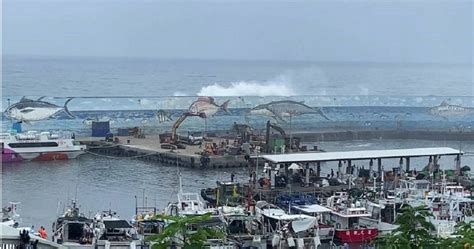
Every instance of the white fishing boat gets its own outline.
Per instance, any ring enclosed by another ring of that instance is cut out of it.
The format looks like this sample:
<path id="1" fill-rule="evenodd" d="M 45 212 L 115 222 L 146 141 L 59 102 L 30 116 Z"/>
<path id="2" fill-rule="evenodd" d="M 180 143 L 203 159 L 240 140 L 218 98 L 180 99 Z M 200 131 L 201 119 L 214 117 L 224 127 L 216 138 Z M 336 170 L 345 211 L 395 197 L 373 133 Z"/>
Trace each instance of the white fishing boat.
<path id="1" fill-rule="evenodd" d="M 294 247 L 299 248 L 316 248 L 322 243 L 317 232 L 317 219 L 318 218 L 303 214 L 288 214 L 283 210 L 272 204 L 262 201 L 258 201 L 256 205 L 256 226 L 255 230 L 259 231 L 263 235 L 271 240 L 272 247 L 278 246 L 278 248 Z"/>
<path id="2" fill-rule="evenodd" d="M 399 225 L 394 224 L 396 215 L 396 203 L 394 198 L 386 198 L 380 200 L 376 203 L 369 201 L 365 201 L 365 207 L 371 215 L 370 217 L 359 217 L 359 224 L 367 227 L 376 227 L 378 230 L 380 235 L 390 235 L 393 231 L 399 227 Z"/>
<path id="3" fill-rule="evenodd" d="M 96 214 L 94 218 L 94 229 L 96 236 L 96 248 L 112 249 L 134 249 L 141 246 L 141 241 L 138 236 L 137 231 L 130 224 L 127 220 L 122 219 L 116 215 L 116 213 L 109 210 L 101 213 Z"/>
<path id="4" fill-rule="evenodd" d="M 353 203 L 346 192 L 338 192 L 327 199 L 327 207 L 332 210 L 327 220 L 335 224 L 335 238 L 339 241 L 345 243 L 367 242 L 375 239 L 378 235 L 378 229 L 374 226 L 365 226 L 360 223 L 360 218 L 367 217 L 371 217 L 371 215 L 361 203 L 357 202 Z"/>
<path id="5" fill-rule="evenodd" d="M 17 208 L 20 203 L 21 202 L 9 202 L 9 205 L 2 208 L 2 219 L 0 223 L 0 224 L 16 228 L 18 228 L 20 220 L 20 216 L 17 212 Z"/>
<path id="6" fill-rule="evenodd" d="M 63 215 L 57 218 L 52 227 L 52 241 L 56 243 L 60 244 L 70 249 L 91 249 L 95 248 L 95 242 L 94 223 L 92 219 L 88 218 L 83 214 L 79 212 L 79 208 L 77 206 L 76 201 L 72 201 L 72 204 Z"/>
<path id="7" fill-rule="evenodd" d="M 61 160 L 73 159 L 84 153 L 86 149 L 86 145 L 81 145 L 71 136 L 61 136 L 57 134 L 49 132 L 41 132 L 29 131 L 29 132 L 17 134 L 3 133 L 0 134 L 0 141 L 2 148 L 2 163 L 17 162 L 25 160 L 36 160 L 40 161 Z"/>
<path id="8" fill-rule="evenodd" d="M 332 210 L 323 206 L 316 204 L 311 204 L 309 205 L 304 205 L 292 206 L 292 211 L 295 212 L 309 215 L 317 218 L 316 229 L 317 227 L 318 234 L 322 242 L 328 242 L 334 240 L 335 229 L 333 225 L 328 225 L 326 220 L 327 216 L 326 214 L 330 214 Z"/>

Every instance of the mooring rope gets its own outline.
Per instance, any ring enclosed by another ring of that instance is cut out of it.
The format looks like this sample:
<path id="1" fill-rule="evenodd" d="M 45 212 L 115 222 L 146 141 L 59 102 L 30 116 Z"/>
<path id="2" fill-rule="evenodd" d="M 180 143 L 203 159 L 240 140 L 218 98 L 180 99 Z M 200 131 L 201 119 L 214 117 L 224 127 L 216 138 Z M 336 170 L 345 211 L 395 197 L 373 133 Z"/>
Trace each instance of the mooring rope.
<path id="1" fill-rule="evenodd" d="M 112 156 L 101 154 L 95 153 L 88 150 L 86 150 L 86 153 L 93 154 L 91 155 L 99 156 L 112 159 L 124 159 L 122 158 L 133 159 L 143 157 L 154 155 L 159 155 L 159 153 L 157 152 L 150 153 L 148 154 L 133 156 Z"/>
<path id="2" fill-rule="evenodd" d="M 112 144 L 114 145 L 106 146 L 102 146 L 104 145 L 98 146 L 87 146 L 88 149 L 93 149 L 108 148 L 119 147 L 119 144 Z"/>

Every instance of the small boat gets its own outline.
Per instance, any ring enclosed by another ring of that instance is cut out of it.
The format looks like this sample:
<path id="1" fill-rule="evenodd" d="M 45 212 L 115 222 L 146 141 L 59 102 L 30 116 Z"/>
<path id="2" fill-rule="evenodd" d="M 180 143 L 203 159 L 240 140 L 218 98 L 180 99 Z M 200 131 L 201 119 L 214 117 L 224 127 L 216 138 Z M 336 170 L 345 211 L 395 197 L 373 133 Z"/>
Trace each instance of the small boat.
<path id="1" fill-rule="evenodd" d="M 52 237 L 53 242 L 55 242 L 64 246 L 71 249 L 92 249 L 95 247 L 94 243 L 95 241 L 94 224 L 93 220 L 80 213 L 76 203 L 76 201 L 72 201 L 72 204 L 63 215 L 58 218 L 53 224 Z"/>
<path id="2" fill-rule="evenodd" d="M 317 219 L 318 218 L 303 214 L 287 214 L 285 211 L 274 205 L 263 201 L 258 201 L 256 204 L 256 222 L 253 229 L 259 234 L 269 239 L 273 247 L 278 246 L 283 247 L 282 248 L 299 246 L 296 248 L 317 248 L 321 243 L 320 237 L 317 230 Z"/>
<path id="3" fill-rule="evenodd" d="M 328 242 L 334 239 L 335 230 L 333 225 L 328 225 L 324 219 L 328 217 L 323 214 L 331 214 L 331 209 L 325 207 L 317 204 L 310 204 L 308 205 L 295 205 L 291 207 L 292 212 L 304 214 L 316 217 L 318 222 L 316 227 L 320 238 L 321 242 Z"/>
<path id="4" fill-rule="evenodd" d="M 217 187 L 213 188 L 201 189 L 201 197 L 206 201 L 212 206 L 226 205 L 227 206 L 239 206 L 243 202 L 244 198 L 240 195 L 241 189 L 240 184 L 236 182 L 228 182 L 216 181 Z"/>
<path id="5" fill-rule="evenodd" d="M 9 202 L 8 206 L 2 208 L 2 219 L 0 223 L 1 224 L 9 226 L 16 228 L 18 228 L 20 220 L 20 216 L 17 212 L 17 207 L 20 202 Z"/>
<path id="6" fill-rule="evenodd" d="M 57 134 L 49 132 L 43 132 L 39 133 L 32 131 L 31 132 L 16 134 L 4 133 L 0 134 L 0 141 L 2 148 L 2 162 L 5 163 L 19 162 L 25 160 L 44 161 L 73 159 L 84 153 L 86 149 L 86 145 L 80 145 L 74 140 L 73 136 L 65 137 L 61 137 Z"/>
<path id="7" fill-rule="evenodd" d="M 341 242 L 345 243 L 368 242 L 374 240 L 378 235 L 378 231 L 377 227 L 365 227 L 361 225 L 359 219 L 363 217 L 371 217 L 371 215 L 367 210 L 367 209 L 357 202 L 354 204 L 349 198 L 348 194 L 345 192 L 337 192 L 327 200 L 327 207 L 332 211 L 326 219 L 335 223 L 335 238 Z"/>
<path id="8" fill-rule="evenodd" d="M 119 218 L 116 213 L 110 210 L 99 213 L 94 216 L 94 225 L 96 233 L 96 248 L 125 248 L 134 249 L 141 245 L 141 241 L 138 236 L 136 229 L 126 220 Z"/>

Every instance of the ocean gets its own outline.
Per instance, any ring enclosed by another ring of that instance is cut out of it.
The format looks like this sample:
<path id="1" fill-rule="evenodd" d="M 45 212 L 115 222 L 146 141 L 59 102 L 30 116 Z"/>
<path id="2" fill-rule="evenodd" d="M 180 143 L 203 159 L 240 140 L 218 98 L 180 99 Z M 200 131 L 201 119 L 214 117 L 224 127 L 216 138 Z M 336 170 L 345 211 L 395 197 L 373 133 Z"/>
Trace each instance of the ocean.
<path id="1" fill-rule="evenodd" d="M 395 96 L 474 96 L 473 65 L 441 64 L 414 64 L 343 62 L 308 62 L 272 61 L 197 60 L 121 58 L 49 57 L 3 56 L 3 96 L 137 96 L 192 96 L 197 95 L 230 96 L 259 96 L 276 95 L 280 96 L 299 95 L 372 95 Z"/>
<path id="2" fill-rule="evenodd" d="M 113 128 L 138 125 L 147 127 L 149 131 L 160 132 L 169 129 L 170 123 L 161 124 L 156 121 L 154 111 L 160 107 L 178 112 L 185 110 L 197 96 L 231 96 L 215 98 L 220 103 L 229 98 L 233 105 L 229 114 L 218 114 L 208 123 L 211 129 L 228 129 L 233 122 L 247 122 L 242 111 L 255 105 L 277 99 L 289 99 L 306 103 L 312 106 L 321 106 L 332 120 L 327 121 L 316 115 L 302 116 L 292 124 L 294 129 L 334 128 L 333 123 L 344 128 L 394 128 L 399 123 L 410 129 L 471 129 L 474 125 L 474 115 L 466 115 L 459 117 L 444 117 L 433 115 L 429 110 L 444 101 L 470 108 L 474 107 L 473 65 L 365 63 L 203 60 L 50 57 L 4 56 L 3 61 L 2 110 L 10 103 L 16 103 L 22 96 L 33 97 L 47 96 L 46 100 L 62 105 L 67 97 L 74 97 L 69 108 L 78 117 L 71 120 L 59 115 L 53 119 L 24 125 L 24 129 L 46 130 L 55 129 L 77 131 L 85 137 L 91 129 L 82 123 L 85 118 L 113 120 Z M 2 166 L 2 200 L 4 205 L 10 201 L 20 201 L 22 225 L 44 226 L 48 229 L 69 199 L 77 198 L 82 210 L 86 213 L 113 208 L 124 218 L 130 218 L 134 214 L 135 196 L 141 199 L 144 189 L 149 204 L 162 208 L 169 202 L 175 199 L 177 188 L 177 168 L 129 159 L 111 159 L 90 155 L 85 155 L 76 160 L 49 162 L 29 162 Z M 452 141 L 398 140 L 370 140 L 366 141 L 322 142 L 317 146 L 328 151 L 368 149 L 403 148 L 422 146 L 451 146 L 458 149 L 459 142 Z M 185 191 L 191 191 L 214 186 L 216 180 L 227 180 L 233 172 L 239 181 L 247 181 L 247 169 L 221 169 L 204 170 L 182 169 Z M 183 130 L 203 129 L 203 120 L 194 120 L 183 126 Z M 463 148 L 474 152 L 474 142 L 463 142 Z M 266 119 L 253 117 L 249 122 L 254 125 L 260 125 Z M 2 130 L 9 129 L 11 122 L 3 117 Z M 464 157 L 463 164 L 474 165 L 473 157 Z M 413 162 L 413 167 L 420 168 L 426 165 L 425 161 Z M 446 167 L 451 167 L 454 162 L 444 158 Z"/>

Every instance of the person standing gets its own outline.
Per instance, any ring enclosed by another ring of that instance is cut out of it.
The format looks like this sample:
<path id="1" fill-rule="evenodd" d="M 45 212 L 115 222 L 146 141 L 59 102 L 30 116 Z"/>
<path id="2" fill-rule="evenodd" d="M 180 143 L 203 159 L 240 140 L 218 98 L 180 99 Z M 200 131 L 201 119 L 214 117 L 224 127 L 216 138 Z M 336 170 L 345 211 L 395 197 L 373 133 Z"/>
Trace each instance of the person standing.
<path id="1" fill-rule="evenodd" d="M 39 232 L 40 237 L 44 239 L 47 239 L 47 233 L 44 227 L 42 226 L 41 226 L 38 232 Z"/>

